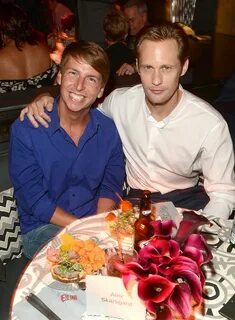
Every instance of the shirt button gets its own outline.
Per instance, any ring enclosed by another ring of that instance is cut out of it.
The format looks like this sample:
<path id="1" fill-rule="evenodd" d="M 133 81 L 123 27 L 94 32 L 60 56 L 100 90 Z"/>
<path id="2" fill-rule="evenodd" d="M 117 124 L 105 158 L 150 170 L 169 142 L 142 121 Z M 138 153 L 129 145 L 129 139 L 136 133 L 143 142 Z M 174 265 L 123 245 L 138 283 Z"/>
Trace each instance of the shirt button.
<path id="1" fill-rule="evenodd" d="M 157 123 L 157 127 L 160 129 L 164 128 L 165 125 L 164 121 L 161 121 Z"/>

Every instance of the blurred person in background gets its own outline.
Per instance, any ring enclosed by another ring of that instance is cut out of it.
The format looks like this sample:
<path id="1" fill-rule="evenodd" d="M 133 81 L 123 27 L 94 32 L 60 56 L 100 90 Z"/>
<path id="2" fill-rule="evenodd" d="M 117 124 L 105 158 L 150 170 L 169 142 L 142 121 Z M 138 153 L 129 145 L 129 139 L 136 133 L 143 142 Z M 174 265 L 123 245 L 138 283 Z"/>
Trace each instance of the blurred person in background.
<path id="1" fill-rule="evenodd" d="M 137 34 L 147 25 L 148 25 L 148 19 L 147 4 L 142 0 L 129 0 L 124 3 L 123 8 L 123 12 L 127 19 L 129 24 L 129 32 L 127 37 L 127 41 L 128 47 L 132 50 L 136 49 L 135 48 L 135 42 Z"/>
<path id="2" fill-rule="evenodd" d="M 42 33 L 32 28 L 26 13 L 22 8 L 14 4 L 2 4 L 0 12 L 0 93 L 10 92 L 11 91 L 24 90 L 31 88 L 40 87 L 53 84 L 58 71 L 58 66 L 50 59 L 48 46 Z"/>
<path id="3" fill-rule="evenodd" d="M 48 14 L 48 9 L 46 5 L 45 7 L 44 0 L 36 0 L 32 1 L 24 0 L 14 0 L 16 1 L 11 1 L 23 9 L 27 14 L 29 20 L 33 28 L 40 31 L 41 32 L 45 35 L 45 39 L 50 32 L 51 23 L 50 20 L 51 20 Z"/>
<path id="4" fill-rule="evenodd" d="M 111 92 L 115 87 L 117 76 L 116 71 L 125 63 L 131 64 L 135 63 L 135 57 L 132 51 L 127 46 L 125 41 L 128 31 L 128 24 L 127 20 L 123 14 L 119 11 L 115 10 L 111 10 L 105 17 L 103 23 L 103 28 L 105 36 L 106 44 L 107 42 L 106 52 L 109 58 L 110 66 L 110 76 L 105 92 L 105 96 Z"/>
<path id="5" fill-rule="evenodd" d="M 56 0 L 44 0 L 50 11 L 52 19 L 52 32 L 60 32 L 64 31 L 62 19 L 64 19 L 69 16 L 74 16 L 73 12 L 66 6 L 60 2 Z"/>
<path id="6" fill-rule="evenodd" d="M 126 39 L 127 45 L 133 52 L 134 55 L 134 53 L 136 38 L 138 34 L 143 28 L 149 24 L 148 22 L 148 18 L 147 5 L 144 0 L 127 0 L 122 6 L 122 10 L 124 14 L 128 21 L 129 26 L 129 30 L 128 35 Z M 131 75 L 137 72 L 135 65 L 135 64 L 124 63 L 119 69 L 116 73 L 120 76 L 127 75 Z"/>
<path id="7" fill-rule="evenodd" d="M 103 21 L 105 16 L 117 1 L 113 0 L 77 0 L 77 4 L 78 26 L 78 39 L 81 40 L 93 41 L 99 45 L 104 48 L 106 47 L 105 38 L 103 30 Z"/>
<path id="8" fill-rule="evenodd" d="M 106 15 L 104 19 L 103 26 L 105 36 L 106 44 L 107 42 L 106 52 L 109 58 L 110 64 L 110 68 L 111 74 L 115 74 L 116 72 L 124 62 L 130 63 L 130 64 L 135 62 L 135 58 L 131 50 L 127 46 L 125 40 L 128 33 L 128 23 L 124 15 L 120 12 L 115 10 L 110 12 Z"/>

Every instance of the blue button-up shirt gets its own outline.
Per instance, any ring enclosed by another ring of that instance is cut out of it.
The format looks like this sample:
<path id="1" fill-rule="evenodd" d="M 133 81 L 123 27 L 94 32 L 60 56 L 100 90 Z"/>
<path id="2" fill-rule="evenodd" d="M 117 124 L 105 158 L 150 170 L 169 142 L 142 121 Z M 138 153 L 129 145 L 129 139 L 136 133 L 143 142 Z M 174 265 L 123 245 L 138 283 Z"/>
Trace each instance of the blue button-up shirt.
<path id="1" fill-rule="evenodd" d="M 98 198 L 109 198 L 117 201 L 116 191 L 121 195 L 124 177 L 124 162 L 121 142 L 113 121 L 95 109 L 91 109 L 89 122 L 77 146 L 61 126 L 56 102 L 50 115 L 52 120 L 48 129 L 41 126 L 36 130 L 27 119 L 22 123 L 17 119 L 12 126 L 10 144 L 10 174 L 16 197 L 22 232 L 25 233 L 49 222 L 57 206 L 79 217 L 89 216 L 96 213 Z"/>

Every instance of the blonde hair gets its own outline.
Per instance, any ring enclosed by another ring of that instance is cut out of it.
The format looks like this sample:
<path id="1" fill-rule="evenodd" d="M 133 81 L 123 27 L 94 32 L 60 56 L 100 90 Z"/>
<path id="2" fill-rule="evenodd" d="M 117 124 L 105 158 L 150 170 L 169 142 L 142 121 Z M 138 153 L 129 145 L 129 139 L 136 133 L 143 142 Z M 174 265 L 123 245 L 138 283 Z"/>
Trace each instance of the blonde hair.
<path id="1" fill-rule="evenodd" d="M 66 47 L 63 53 L 60 65 L 60 69 L 63 70 L 63 68 L 67 61 L 69 57 L 73 57 L 75 59 L 80 58 L 84 60 L 99 73 L 101 74 L 102 80 L 103 85 L 106 85 L 107 81 L 108 81 L 110 69 L 109 62 L 107 55 L 103 49 L 97 44 L 93 42 L 82 40 L 81 40 L 77 42 L 73 42 Z"/>
<path id="2" fill-rule="evenodd" d="M 139 48 L 142 43 L 144 40 L 148 40 L 156 42 L 172 39 L 176 40 L 176 41 L 178 45 L 178 57 L 182 65 L 186 61 L 189 56 L 189 47 L 188 38 L 182 27 L 176 24 L 168 22 L 148 27 L 143 29 L 138 36 L 137 40 L 136 41 L 136 55 L 138 59 L 139 53 Z"/>

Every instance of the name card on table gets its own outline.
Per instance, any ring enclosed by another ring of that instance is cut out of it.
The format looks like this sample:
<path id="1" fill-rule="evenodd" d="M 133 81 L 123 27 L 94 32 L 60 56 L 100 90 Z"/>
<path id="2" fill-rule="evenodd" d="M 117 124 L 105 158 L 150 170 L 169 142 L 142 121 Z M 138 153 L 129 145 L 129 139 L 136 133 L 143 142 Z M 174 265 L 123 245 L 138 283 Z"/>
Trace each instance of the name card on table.
<path id="1" fill-rule="evenodd" d="M 153 210 L 153 212 L 156 212 L 156 216 L 161 218 L 161 220 L 172 220 L 176 223 L 177 229 L 182 219 L 182 214 L 179 213 L 173 203 L 169 201 L 170 202 L 164 202 L 154 203 L 152 204 Z"/>
<path id="2" fill-rule="evenodd" d="M 87 305 L 86 313 L 89 315 L 103 315 L 111 317 L 116 317 L 121 319 L 130 320 L 145 320 L 146 309 L 144 305 L 138 297 L 137 292 L 137 286 L 135 285 L 131 291 L 131 297 L 124 286 L 121 278 L 115 277 L 106 276 L 88 275 L 86 278 L 86 307 Z"/>

